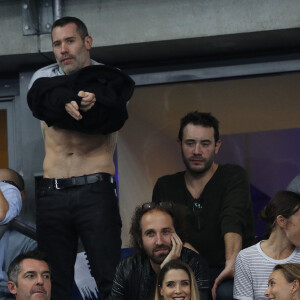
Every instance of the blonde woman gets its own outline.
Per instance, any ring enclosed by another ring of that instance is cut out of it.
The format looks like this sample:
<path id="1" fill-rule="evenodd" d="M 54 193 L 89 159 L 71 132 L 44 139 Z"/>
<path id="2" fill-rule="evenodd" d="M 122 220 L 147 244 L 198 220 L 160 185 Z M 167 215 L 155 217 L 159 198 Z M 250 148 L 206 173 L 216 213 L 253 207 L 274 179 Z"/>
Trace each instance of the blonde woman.
<path id="1" fill-rule="evenodd" d="M 196 281 L 193 273 L 189 266 L 183 262 L 179 260 L 170 260 L 161 270 L 158 276 L 156 289 L 155 300 L 172 300 L 176 299 L 193 300 L 200 300 L 199 294 Z"/>
<path id="2" fill-rule="evenodd" d="M 265 295 L 268 299 L 285 300 L 300 300 L 300 290 L 299 286 L 300 278 L 300 264 L 288 263 L 290 264 L 275 265 L 274 270 L 269 277 L 267 290 L 265 291 Z"/>

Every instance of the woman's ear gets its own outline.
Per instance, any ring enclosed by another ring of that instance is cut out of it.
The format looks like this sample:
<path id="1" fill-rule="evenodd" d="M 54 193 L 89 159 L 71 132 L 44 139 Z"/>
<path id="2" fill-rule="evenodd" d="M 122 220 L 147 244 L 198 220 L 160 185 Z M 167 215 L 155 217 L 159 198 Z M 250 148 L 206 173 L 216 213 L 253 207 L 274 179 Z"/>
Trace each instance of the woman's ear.
<path id="1" fill-rule="evenodd" d="M 292 289 L 293 293 L 297 291 L 298 289 L 299 291 L 299 280 L 294 280 L 293 283 Z"/>
<path id="2" fill-rule="evenodd" d="M 281 228 L 285 228 L 287 224 L 287 218 L 283 217 L 282 215 L 278 215 L 276 218 L 276 222 Z"/>

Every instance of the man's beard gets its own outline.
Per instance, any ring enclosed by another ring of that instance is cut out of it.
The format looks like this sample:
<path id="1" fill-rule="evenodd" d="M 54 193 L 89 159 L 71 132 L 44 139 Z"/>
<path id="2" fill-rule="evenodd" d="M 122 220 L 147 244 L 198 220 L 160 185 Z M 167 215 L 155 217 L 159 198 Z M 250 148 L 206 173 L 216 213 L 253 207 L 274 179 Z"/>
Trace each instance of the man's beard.
<path id="1" fill-rule="evenodd" d="M 60 66 L 63 71 L 65 75 L 70 75 L 78 71 L 81 68 L 78 68 L 78 66 L 67 65 L 63 65 L 61 64 Z"/>
<path id="2" fill-rule="evenodd" d="M 78 61 L 77 61 L 75 56 L 73 55 L 66 55 L 62 57 L 58 59 L 58 57 L 56 60 L 62 70 L 65 74 L 66 75 L 70 75 L 76 72 L 81 69 L 78 64 Z M 71 62 L 67 63 L 63 63 L 62 60 L 67 58 L 71 58 L 72 60 Z"/>
<path id="3" fill-rule="evenodd" d="M 189 158 L 185 157 L 182 151 L 181 152 L 183 161 L 185 165 L 187 170 L 192 174 L 195 175 L 201 175 L 205 173 L 212 167 L 214 160 L 214 156 L 213 156 L 206 160 L 203 166 L 204 167 L 195 166 L 191 166 L 191 164 L 189 160 Z M 195 158 L 198 158 L 196 155 Z"/>
<path id="4" fill-rule="evenodd" d="M 167 245 L 159 245 L 152 249 L 151 253 L 145 251 L 145 248 L 144 250 L 149 259 L 154 263 L 159 265 L 163 262 L 170 252 L 171 251 L 171 247 Z M 169 251 L 165 254 L 161 254 L 157 255 L 156 256 L 155 251 L 160 250 L 161 250 L 161 249 L 165 250 L 166 249 Z"/>

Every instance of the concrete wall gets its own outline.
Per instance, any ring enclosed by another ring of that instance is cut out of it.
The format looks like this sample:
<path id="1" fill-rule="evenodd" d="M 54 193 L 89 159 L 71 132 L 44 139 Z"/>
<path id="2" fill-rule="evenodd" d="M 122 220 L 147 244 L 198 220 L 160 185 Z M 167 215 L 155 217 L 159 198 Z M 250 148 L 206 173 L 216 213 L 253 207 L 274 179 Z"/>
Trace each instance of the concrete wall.
<path id="1" fill-rule="evenodd" d="M 300 2 L 296 0 L 200 0 L 155 0 L 151 1 L 139 0 L 91 0 L 87 1 L 73 0 L 62 0 L 63 6 L 63 15 L 72 15 L 80 18 L 86 23 L 89 30 L 94 39 L 94 46 L 92 52 L 95 58 L 105 63 L 125 67 L 130 64 L 143 65 L 146 61 L 152 65 L 154 61 L 159 62 L 172 59 L 176 63 L 180 59 L 205 59 L 213 55 L 219 57 L 225 54 L 230 56 L 250 54 L 272 52 L 293 51 L 300 48 Z M 16 73 L 34 66 L 46 65 L 50 61 L 39 53 L 44 53 L 52 59 L 51 50 L 51 42 L 48 34 L 29 36 L 23 36 L 22 0 L 0 0 L 0 23 L 1 27 L 0 44 L 0 76 L 10 73 Z"/>
<path id="2" fill-rule="evenodd" d="M 295 28 L 300 27 L 300 2 L 296 0 L 225 0 L 221 1 L 217 0 L 155 0 L 151 1 L 141 0 L 91 0 L 87 1 L 75 0 L 63 0 L 63 15 L 73 15 L 83 19 L 86 23 L 94 40 L 95 47 L 173 40 L 256 32 Z M 10 0 L 1 0 L 0 5 L 0 22 L 1 26 L 0 45 L 0 55 L 36 53 L 40 47 L 41 52 L 52 50 L 48 35 L 42 35 L 39 43 L 37 36 L 23 36 L 22 25 L 22 1 Z"/>

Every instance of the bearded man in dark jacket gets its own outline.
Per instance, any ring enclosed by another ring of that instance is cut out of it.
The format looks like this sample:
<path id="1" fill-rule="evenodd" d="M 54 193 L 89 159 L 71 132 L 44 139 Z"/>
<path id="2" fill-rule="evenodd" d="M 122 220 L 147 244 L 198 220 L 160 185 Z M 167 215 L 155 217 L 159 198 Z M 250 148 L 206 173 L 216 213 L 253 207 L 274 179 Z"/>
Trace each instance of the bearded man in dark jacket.
<path id="1" fill-rule="evenodd" d="M 151 202 L 138 206 L 132 219 L 130 233 L 135 252 L 132 256 L 127 257 L 121 261 L 117 268 L 113 284 L 111 295 L 111 299 L 116 300 L 147 300 L 154 299 L 157 275 L 162 267 L 168 262 L 173 259 L 179 259 L 188 264 L 194 273 L 200 294 L 202 300 L 208 299 L 209 283 L 209 279 L 207 263 L 199 254 L 191 249 L 191 245 L 182 242 L 184 239 L 184 227 L 182 223 L 183 218 L 179 218 L 178 209 L 171 203 L 167 202 L 155 203 Z"/>

